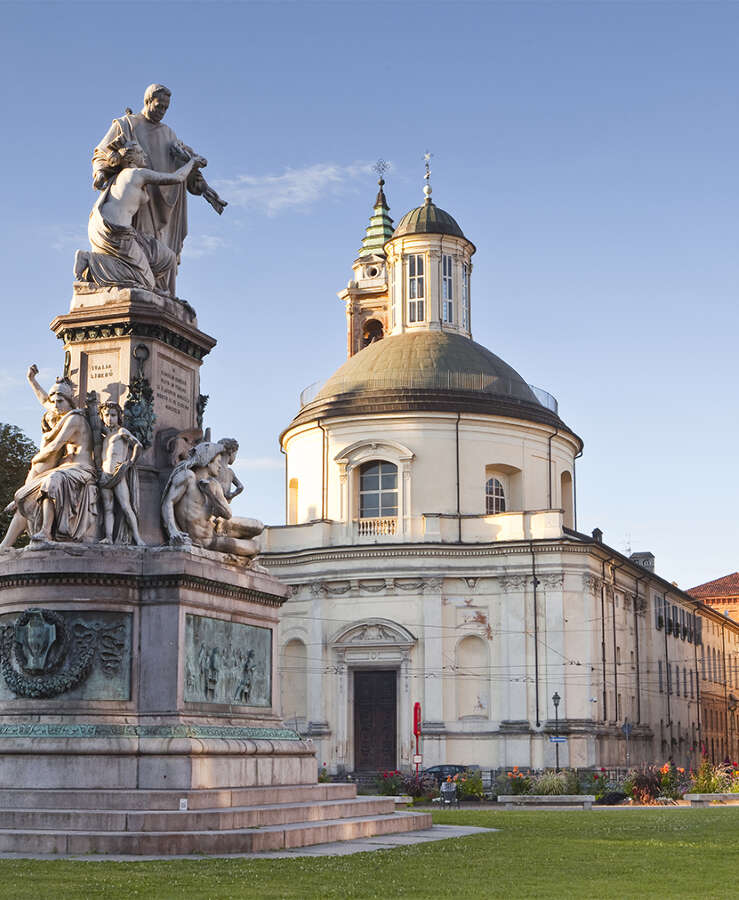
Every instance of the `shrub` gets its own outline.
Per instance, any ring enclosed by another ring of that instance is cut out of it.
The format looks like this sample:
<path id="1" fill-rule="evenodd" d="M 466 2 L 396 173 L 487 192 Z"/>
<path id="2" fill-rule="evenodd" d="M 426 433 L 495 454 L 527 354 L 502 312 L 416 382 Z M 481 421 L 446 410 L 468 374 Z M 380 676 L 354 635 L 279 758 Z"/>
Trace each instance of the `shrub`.
<path id="1" fill-rule="evenodd" d="M 568 780 L 565 772 L 557 772 L 549 770 L 542 773 L 532 779 L 532 783 L 528 793 L 532 794 L 553 795 L 563 795 L 568 793 Z"/>
<path id="2" fill-rule="evenodd" d="M 382 795 L 397 796 L 402 793 L 403 775 L 397 770 L 383 772 L 376 780 L 378 793 Z"/>
<path id="3" fill-rule="evenodd" d="M 318 774 L 318 783 L 325 783 L 330 781 L 330 776 L 327 769 L 326 763 L 323 763 L 323 766 L 319 769 Z"/>
<path id="4" fill-rule="evenodd" d="M 496 780 L 496 790 L 498 795 L 519 795 L 529 793 L 532 781 L 531 777 L 520 772 L 518 766 L 514 766 L 512 770 L 503 775 L 498 776 Z"/>
<path id="5" fill-rule="evenodd" d="M 651 805 L 655 803 L 661 792 L 661 778 L 660 771 L 654 766 L 643 766 L 642 768 L 633 770 L 629 774 L 625 783 L 629 788 L 629 792 L 633 799 L 642 804 Z"/>
<path id="6" fill-rule="evenodd" d="M 724 764 L 712 764 L 708 757 L 704 756 L 698 770 L 695 774 L 689 789 L 694 793 L 721 793 L 728 792 L 739 793 L 739 768 L 736 763 Z"/>
<path id="7" fill-rule="evenodd" d="M 482 801 L 484 794 L 481 771 L 469 771 L 453 777 L 457 785 L 458 798 L 462 801 Z"/>
<path id="8" fill-rule="evenodd" d="M 436 796 L 438 792 L 436 781 L 433 775 L 426 773 L 414 773 L 403 776 L 401 784 L 402 792 L 414 798 L 430 798 Z"/>

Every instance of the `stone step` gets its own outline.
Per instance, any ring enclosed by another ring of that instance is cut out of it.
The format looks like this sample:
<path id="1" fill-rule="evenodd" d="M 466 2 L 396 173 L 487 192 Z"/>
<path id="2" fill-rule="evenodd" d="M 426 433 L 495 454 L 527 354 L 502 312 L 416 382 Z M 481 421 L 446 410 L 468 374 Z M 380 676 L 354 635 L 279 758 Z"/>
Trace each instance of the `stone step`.
<path id="1" fill-rule="evenodd" d="M 356 797 L 356 786 L 352 783 L 323 783 L 325 784 L 289 785 L 209 790 L 176 791 L 172 790 L 105 790 L 83 789 L 0 789 L 0 809 L 82 809 L 105 810 L 179 810 L 180 799 L 187 799 L 189 810 L 209 809 L 251 806 L 284 802 L 316 802 L 341 799 L 347 800 Z"/>
<path id="2" fill-rule="evenodd" d="M 393 798 L 365 797 L 359 798 L 210 809 L 211 810 L 166 811 L 67 809 L 0 809 L 0 829 L 118 832 L 227 831 L 250 828 L 387 814 L 392 813 L 395 807 Z"/>
<path id="3" fill-rule="evenodd" d="M 426 829 L 432 826 L 430 813 L 398 812 L 392 814 L 269 826 L 263 828 L 214 831 L 130 832 L 112 832 L 40 830 L 20 830 L 0 829 L 0 852 L 67 855 L 106 854 L 135 855 L 169 855 L 245 853 L 294 848 L 323 843 Z"/>

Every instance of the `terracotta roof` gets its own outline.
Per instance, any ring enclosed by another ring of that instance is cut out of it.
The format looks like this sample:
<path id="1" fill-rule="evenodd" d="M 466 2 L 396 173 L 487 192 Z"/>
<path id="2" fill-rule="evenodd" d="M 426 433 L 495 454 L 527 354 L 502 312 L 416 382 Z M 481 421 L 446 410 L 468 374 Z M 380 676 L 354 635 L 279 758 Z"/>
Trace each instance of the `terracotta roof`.
<path id="1" fill-rule="evenodd" d="M 739 597 L 739 572 L 733 573 L 697 586 L 687 590 L 687 593 L 698 599 L 706 599 L 714 597 L 724 597 L 735 596 Z"/>

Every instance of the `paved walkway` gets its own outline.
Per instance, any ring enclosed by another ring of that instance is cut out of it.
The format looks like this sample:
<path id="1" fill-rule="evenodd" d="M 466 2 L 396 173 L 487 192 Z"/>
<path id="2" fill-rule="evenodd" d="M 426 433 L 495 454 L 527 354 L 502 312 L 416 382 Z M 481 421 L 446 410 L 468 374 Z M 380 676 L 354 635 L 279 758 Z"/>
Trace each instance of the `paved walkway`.
<path id="1" fill-rule="evenodd" d="M 478 834 L 490 834 L 500 829 L 483 828 L 451 825 L 435 825 L 428 829 L 410 832 L 361 838 L 353 840 L 321 844 L 284 850 L 239 854 L 230 854 L 201 856 L 193 854 L 178 856 L 138 856 L 108 855 L 64 856 L 45 854 L 34 855 L 15 853 L 0 853 L 0 859 L 68 860 L 98 862 L 109 861 L 139 862 L 157 860 L 194 859 L 198 860 L 219 858 L 248 859 L 267 859 L 326 856 L 340 856 L 389 849 Z"/>

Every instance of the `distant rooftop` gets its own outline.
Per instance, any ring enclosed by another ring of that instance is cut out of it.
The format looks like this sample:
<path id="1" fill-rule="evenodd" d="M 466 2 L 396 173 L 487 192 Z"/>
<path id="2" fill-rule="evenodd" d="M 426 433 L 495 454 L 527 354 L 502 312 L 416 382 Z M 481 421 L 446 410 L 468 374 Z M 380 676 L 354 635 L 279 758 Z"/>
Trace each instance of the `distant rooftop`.
<path id="1" fill-rule="evenodd" d="M 735 572 L 722 577 L 688 589 L 687 593 L 698 599 L 723 598 L 736 596 L 739 599 L 739 572 Z"/>

